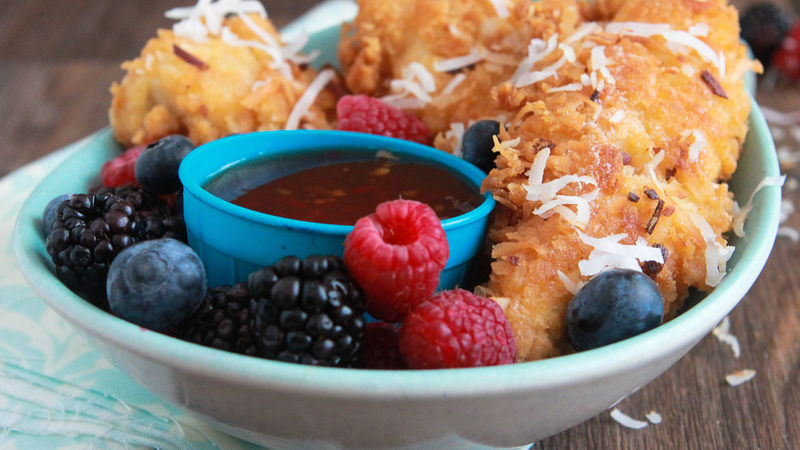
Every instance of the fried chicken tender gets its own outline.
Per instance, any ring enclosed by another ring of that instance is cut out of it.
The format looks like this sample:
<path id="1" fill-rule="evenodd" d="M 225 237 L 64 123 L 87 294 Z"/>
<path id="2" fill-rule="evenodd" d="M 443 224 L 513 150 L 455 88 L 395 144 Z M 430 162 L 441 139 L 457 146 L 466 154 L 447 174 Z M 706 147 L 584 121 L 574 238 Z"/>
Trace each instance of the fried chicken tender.
<path id="1" fill-rule="evenodd" d="M 235 133 L 283 129 L 293 107 L 316 76 L 316 72 L 289 61 L 292 78 L 285 76 L 273 66 L 273 58 L 261 49 L 225 43 L 218 35 L 201 42 L 175 35 L 172 30 L 159 30 L 158 36 L 147 42 L 139 57 L 121 66 L 127 72 L 121 83 L 114 83 L 110 89 L 113 97 L 109 114 L 115 137 L 124 146 L 147 144 L 169 134 L 185 134 L 198 145 Z M 302 122 L 303 126 L 326 129 L 331 128 L 335 115 L 336 97 L 329 88 L 319 95 Z M 253 31 L 239 16 L 225 19 L 225 25 L 241 40 L 260 41 Z M 266 18 L 253 14 L 248 16 L 256 25 L 279 41 L 279 34 Z"/>
<path id="2" fill-rule="evenodd" d="M 526 200 L 527 174 L 537 153 L 547 147 L 551 152 L 544 174 L 544 182 L 568 175 L 585 175 L 596 179 L 599 192 L 591 204 L 591 217 L 581 232 L 599 238 L 621 233 L 627 236 L 620 242 L 631 245 L 641 238 L 649 244 L 662 246 L 667 260 L 655 278 L 665 300 L 665 317 L 675 316 L 692 286 L 708 292 L 716 282 L 707 265 L 707 244 L 697 222 L 698 215 L 715 231 L 717 247 L 726 251 L 723 233 L 731 229 L 733 197 L 725 181 L 733 174 L 746 132 L 751 101 L 744 88 L 743 73 L 755 67 L 740 44 L 737 12 L 723 1 L 667 0 L 630 0 L 623 2 L 601 1 L 582 5 L 585 21 L 638 22 L 670 24 L 673 30 L 686 30 L 698 24 L 707 24 L 708 35 L 702 38 L 716 53 L 722 52 L 727 67 L 724 71 L 692 49 L 677 49 L 660 36 L 636 37 L 618 33 L 599 32 L 588 35 L 576 49 L 576 61 L 558 70 L 558 76 L 519 89 L 507 82 L 493 90 L 495 100 L 518 113 L 502 139 L 521 138 L 518 147 L 497 146 L 497 166 L 483 183 L 503 206 L 497 213 L 489 235 L 494 242 L 491 280 L 482 290 L 486 295 L 509 298 L 506 313 L 516 334 L 519 360 L 541 359 L 569 351 L 565 336 L 565 313 L 572 296 L 559 276 L 559 271 L 572 280 L 583 280 L 577 262 L 588 259 L 592 248 L 579 237 L 575 224 L 556 214 L 546 219 L 532 212 L 542 204 Z M 596 68 L 591 52 L 602 44 L 611 81 L 595 94 L 591 85 L 576 91 L 551 92 L 552 88 L 579 82 L 582 75 Z M 663 211 L 651 233 L 646 229 L 659 203 L 644 193 L 651 188 L 663 202 Z M 595 187 L 569 185 L 560 195 L 582 195 Z M 709 75 L 719 83 L 727 99 L 716 93 L 705 80 Z M 540 63 L 543 68 L 561 56 L 558 52 Z M 654 166 L 661 151 L 664 159 L 649 173 L 648 163 Z M 640 198 L 635 202 L 629 198 L 629 192 Z"/>
<path id="3" fill-rule="evenodd" d="M 515 72 L 517 63 L 524 55 L 530 37 L 538 30 L 543 33 L 559 24 L 544 17 L 525 16 L 527 9 L 523 7 L 530 0 L 515 0 L 507 2 L 510 9 L 509 17 L 501 18 L 489 0 L 456 1 L 448 0 L 411 0 L 405 1 L 359 0 L 359 13 L 354 22 L 343 26 L 339 47 L 339 56 L 347 86 L 352 92 L 377 97 L 393 94 L 392 81 L 402 79 L 407 68 L 413 63 L 422 64 L 434 78 L 436 89 L 430 93 L 432 100 L 420 108 L 406 108 L 421 118 L 434 134 L 448 130 L 453 122 L 467 123 L 471 120 L 499 115 L 488 98 L 488 94 L 493 86 L 509 78 Z M 478 50 L 484 55 L 484 62 L 450 73 L 435 70 L 434 62 L 463 56 Z M 448 85 L 461 73 L 468 77 L 451 92 L 445 92 Z M 577 17 L 577 7 L 570 11 L 564 10 L 563 15 Z"/>
<path id="4" fill-rule="evenodd" d="M 411 110 L 437 132 L 436 147 L 453 152 L 458 141 L 446 132 L 452 123 L 499 117 L 504 126 L 495 147 L 496 165 L 482 185 L 499 201 L 488 233 L 493 245 L 491 278 L 476 292 L 499 299 L 516 335 L 519 361 L 552 357 L 571 350 L 566 338 L 565 312 L 576 284 L 588 281 L 578 263 L 590 259 L 593 249 L 581 236 L 602 239 L 621 234 L 620 244 L 658 247 L 666 262 L 645 266 L 664 295 L 666 318 L 674 317 L 693 287 L 707 292 L 718 282 L 730 251 L 722 234 L 732 228 L 734 199 L 725 182 L 733 174 L 745 135 L 751 100 L 744 87 L 744 73 L 761 68 L 747 58 L 745 47 L 740 43 L 737 12 L 723 0 L 552 0 L 509 2 L 510 16 L 499 18 L 488 0 L 391 2 L 360 0 L 360 15 L 344 34 L 339 49 L 347 85 L 356 92 L 379 96 L 391 93 L 392 80 L 403 78 L 403 68 L 417 61 L 434 75 L 437 88 L 447 85 L 458 74 L 434 71 L 435 62 L 467 54 L 477 46 L 491 50 L 492 55 L 461 71 L 467 78 L 449 95 L 434 95 L 422 108 Z M 531 168 L 539 153 L 549 151 L 540 183 L 569 179 L 552 200 L 583 198 L 588 208 L 586 220 L 581 220 L 580 208 L 568 203 L 549 210 L 544 201 L 529 198 Z M 534 63 L 518 70 L 526 57 Z"/>

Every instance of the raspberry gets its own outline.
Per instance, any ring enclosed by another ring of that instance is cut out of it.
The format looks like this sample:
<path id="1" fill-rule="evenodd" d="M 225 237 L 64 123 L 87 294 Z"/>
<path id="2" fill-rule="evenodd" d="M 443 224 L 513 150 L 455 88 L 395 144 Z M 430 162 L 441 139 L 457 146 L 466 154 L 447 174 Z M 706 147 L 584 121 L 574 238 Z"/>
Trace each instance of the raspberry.
<path id="1" fill-rule="evenodd" d="M 134 174 L 135 164 L 139 156 L 144 149 L 144 146 L 136 146 L 127 150 L 121 155 L 103 164 L 101 171 L 101 176 L 103 185 L 109 187 L 119 187 L 128 184 L 133 184 L 139 188 L 139 185 Z"/>
<path id="2" fill-rule="evenodd" d="M 793 28 L 789 34 L 784 40 L 780 48 L 775 53 L 773 57 L 773 62 L 780 71 L 789 77 L 796 80 L 800 80 L 800 23 Z"/>
<path id="3" fill-rule="evenodd" d="M 390 322 L 401 321 L 413 307 L 427 299 L 434 291 L 439 282 L 439 276 L 449 257 L 449 249 L 445 233 L 435 212 L 426 204 L 409 200 L 395 200 L 379 204 L 374 213 L 360 219 L 356 223 L 353 230 L 347 237 L 344 244 L 344 259 L 352 276 L 365 292 L 367 310 L 373 317 Z"/>
<path id="4" fill-rule="evenodd" d="M 387 104 L 380 100 L 363 95 L 343 96 L 337 103 L 338 130 L 351 131 L 382 135 L 428 144 L 430 140 L 428 127 L 415 116 L 406 113 Z"/>
<path id="5" fill-rule="evenodd" d="M 373 322 L 367 324 L 365 339 L 361 357 L 365 368 L 370 369 L 399 370 L 405 368 L 399 349 L 399 328 L 394 324 L 383 322 Z"/>
<path id="6" fill-rule="evenodd" d="M 516 355 L 516 345 L 514 335 L 501 307 L 495 302 L 487 298 L 476 296 L 467 291 L 457 289 L 450 291 L 445 291 L 416 307 L 404 321 L 400 333 L 400 350 L 407 367 L 411 369 L 456 368 L 509 364 L 514 362 Z"/>

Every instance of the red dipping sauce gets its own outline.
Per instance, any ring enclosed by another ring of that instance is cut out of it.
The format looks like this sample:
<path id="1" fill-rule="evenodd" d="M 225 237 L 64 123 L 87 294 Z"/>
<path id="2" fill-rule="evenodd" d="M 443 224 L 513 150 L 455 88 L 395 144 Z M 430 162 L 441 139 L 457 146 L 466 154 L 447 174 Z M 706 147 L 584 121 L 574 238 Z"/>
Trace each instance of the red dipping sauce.
<path id="1" fill-rule="evenodd" d="M 433 166 L 418 163 L 378 160 L 337 163 L 310 168 L 275 179 L 251 190 L 233 200 L 234 204 L 250 209 L 285 218 L 329 224 L 352 225 L 360 218 L 373 212 L 378 204 L 399 198 L 419 201 L 430 205 L 442 220 L 464 214 L 479 206 L 485 200 L 480 194 L 465 182 L 446 171 Z"/>

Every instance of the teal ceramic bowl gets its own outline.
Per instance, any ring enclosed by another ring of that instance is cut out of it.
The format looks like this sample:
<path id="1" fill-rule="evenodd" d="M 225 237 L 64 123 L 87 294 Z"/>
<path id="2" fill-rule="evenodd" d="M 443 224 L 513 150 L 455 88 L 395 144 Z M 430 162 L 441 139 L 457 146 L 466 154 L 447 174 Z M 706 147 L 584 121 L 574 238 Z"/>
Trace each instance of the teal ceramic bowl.
<path id="1" fill-rule="evenodd" d="M 41 212 L 50 199 L 62 193 L 81 192 L 99 183 L 98 173 L 102 163 L 121 152 L 106 129 L 91 138 L 36 188 L 21 210 L 13 237 L 19 265 L 34 290 L 124 373 L 169 402 L 227 432 L 272 448 L 467 448 L 521 446 L 570 428 L 601 412 L 661 374 L 683 356 L 734 308 L 753 284 L 769 256 L 779 224 L 780 189 L 766 188 L 754 198 L 754 206 L 745 225 L 746 237 L 730 241 L 737 248 L 728 264 L 728 273 L 715 290 L 683 314 L 647 333 L 598 349 L 540 361 L 496 367 L 427 371 L 374 371 L 301 366 L 232 354 L 183 342 L 133 325 L 95 308 L 67 289 L 54 275 L 41 232 Z M 755 102 L 750 117 L 750 129 L 731 188 L 739 200 L 747 199 L 762 177 L 779 175 L 778 161 L 768 128 Z M 316 11 L 313 19 L 295 23 L 290 31 L 311 27 L 310 47 L 325 50 L 318 63 L 334 62 L 338 27 L 314 27 L 320 23 L 338 23 L 353 16 L 355 7 L 350 1 L 335 1 Z"/>
<path id="2" fill-rule="evenodd" d="M 202 258 L 211 287 L 245 280 L 252 271 L 271 264 L 288 254 L 303 257 L 314 254 L 343 254 L 343 243 L 352 226 L 317 223 L 284 218 L 244 208 L 228 201 L 263 183 L 305 169 L 331 163 L 375 160 L 378 152 L 387 152 L 399 162 L 421 163 L 442 169 L 460 179 L 478 192 L 485 174 L 470 163 L 430 147 L 408 141 L 367 134 L 336 131 L 308 130 L 272 131 L 233 136 L 200 146 L 186 157 L 180 166 L 180 176 L 184 186 L 184 215 L 190 244 Z M 496 203 L 488 192 L 478 207 L 464 214 L 442 221 L 450 249 L 450 257 L 440 277 L 440 288 L 448 289 L 461 284 L 469 264 L 481 246 L 489 215 Z"/>
<path id="3" fill-rule="evenodd" d="M 272 448 L 405 447 L 511 447 L 527 444 L 571 427 L 596 415 L 658 376 L 687 352 L 732 310 L 747 292 L 765 264 L 777 232 L 781 192 L 776 188 L 765 189 L 755 196 L 754 206 L 745 225 L 746 237 L 730 242 L 737 247 L 728 265 L 728 274 L 714 291 L 678 317 L 650 332 L 598 349 L 540 361 L 495 367 L 428 371 L 379 371 L 311 367 L 252 358 L 201 347 L 138 327 L 95 308 L 67 289 L 54 275 L 41 232 L 41 212 L 49 200 L 58 194 L 85 191 L 96 183 L 101 164 L 121 151 L 107 130 L 95 135 L 36 188 L 21 210 L 13 237 L 20 267 L 34 290 L 122 371 L 164 399 L 230 433 Z M 748 136 L 731 188 L 739 199 L 747 199 L 762 177 L 778 175 L 778 163 L 769 131 L 755 103 Z"/>

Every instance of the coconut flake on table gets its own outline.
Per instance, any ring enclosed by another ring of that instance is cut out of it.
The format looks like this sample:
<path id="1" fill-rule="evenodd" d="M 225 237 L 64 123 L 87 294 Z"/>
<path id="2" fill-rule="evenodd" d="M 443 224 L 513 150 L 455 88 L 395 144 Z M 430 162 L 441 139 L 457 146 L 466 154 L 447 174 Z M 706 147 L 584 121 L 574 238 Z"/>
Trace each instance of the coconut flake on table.
<path id="1" fill-rule="evenodd" d="M 317 97 L 331 80 L 335 77 L 335 73 L 333 69 L 326 69 L 321 71 L 311 83 L 301 97 L 295 104 L 287 120 L 285 130 L 293 130 L 298 128 L 301 119 L 306 116 Z"/>
<path id="2" fill-rule="evenodd" d="M 778 111 L 764 106 L 760 106 L 761 111 L 764 116 L 766 121 L 771 124 L 786 126 L 795 125 L 800 121 L 800 111 L 784 112 Z"/>
<path id="3" fill-rule="evenodd" d="M 731 349 L 735 358 L 739 358 L 741 354 L 740 345 L 737 337 L 730 333 L 730 320 L 728 316 L 726 316 L 717 327 L 712 330 L 712 334 L 721 342 L 729 346 Z"/>
<path id="4" fill-rule="evenodd" d="M 649 246 L 646 240 L 639 237 L 634 245 L 619 243 L 627 234 L 623 233 L 599 238 L 586 235 L 581 230 L 576 230 L 581 241 L 594 248 L 587 259 L 579 261 L 578 266 L 582 276 L 593 276 L 603 271 L 616 268 L 635 270 L 641 272 L 640 262 L 653 261 L 660 264 L 664 264 L 663 254 L 659 248 Z"/>
<path id="5" fill-rule="evenodd" d="M 706 244 L 705 256 L 706 268 L 706 273 L 705 282 L 708 286 L 713 287 L 717 286 L 726 274 L 726 265 L 733 253 L 736 247 L 724 245 L 718 242 L 716 234 L 703 216 L 695 212 L 689 211 L 689 218 L 701 234 Z"/>
<path id="6" fill-rule="evenodd" d="M 652 409 L 647 415 L 646 413 L 646 417 L 650 423 L 655 424 L 660 424 L 663 420 L 661 415 Z"/>
<path id="7" fill-rule="evenodd" d="M 790 168 L 796 165 L 800 160 L 800 151 L 796 150 L 792 150 L 789 146 L 780 146 L 777 150 L 777 155 L 780 165 L 784 168 Z"/>
<path id="8" fill-rule="evenodd" d="M 800 232 L 793 227 L 784 224 L 795 212 L 795 207 L 792 201 L 788 199 L 782 199 L 781 204 L 779 221 L 780 225 L 776 234 L 781 237 L 786 237 L 795 243 L 800 242 Z M 795 181 L 794 179 L 790 179 Z"/>
<path id="9" fill-rule="evenodd" d="M 729 385 L 733 386 L 737 386 L 749 381 L 755 377 L 756 371 L 749 369 L 743 369 L 727 375 L 726 374 L 725 378 Z"/>
<path id="10" fill-rule="evenodd" d="M 745 236 L 744 228 L 744 224 L 749 213 L 753 207 L 753 201 L 757 193 L 766 187 L 772 187 L 770 186 L 780 187 L 784 184 L 786 176 L 778 176 L 766 177 L 762 179 L 751 194 L 747 202 L 743 207 L 739 207 L 735 200 L 732 213 L 733 215 L 733 219 L 732 228 L 737 237 L 741 237 Z"/>
<path id="11" fill-rule="evenodd" d="M 635 419 L 623 413 L 619 409 L 615 408 L 610 412 L 610 417 L 621 425 L 628 428 L 635 429 L 641 429 L 646 427 L 649 425 L 648 422 Z"/>

